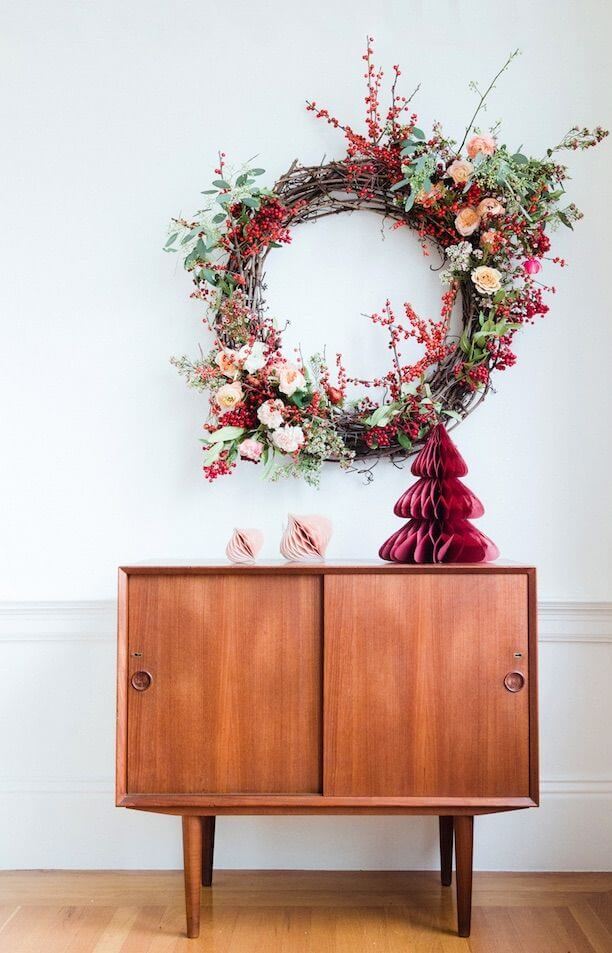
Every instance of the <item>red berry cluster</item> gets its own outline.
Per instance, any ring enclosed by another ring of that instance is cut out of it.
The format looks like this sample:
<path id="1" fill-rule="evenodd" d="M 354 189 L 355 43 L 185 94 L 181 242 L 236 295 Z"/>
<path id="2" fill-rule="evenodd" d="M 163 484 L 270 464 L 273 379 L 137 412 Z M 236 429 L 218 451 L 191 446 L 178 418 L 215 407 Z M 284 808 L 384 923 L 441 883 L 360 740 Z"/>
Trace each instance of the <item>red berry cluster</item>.
<path id="1" fill-rule="evenodd" d="M 205 479 L 212 482 L 220 476 L 229 475 L 236 465 L 235 461 L 229 462 L 226 455 L 222 454 L 218 459 L 208 466 L 202 468 Z"/>
<path id="2" fill-rule="evenodd" d="M 262 201 L 261 207 L 248 221 L 245 225 L 240 225 L 227 232 L 227 237 L 231 240 L 238 235 L 242 253 L 247 257 L 255 255 L 273 243 L 280 244 L 290 243 L 291 239 L 288 223 L 292 214 L 292 210 L 286 207 L 275 197 L 265 197 Z"/>

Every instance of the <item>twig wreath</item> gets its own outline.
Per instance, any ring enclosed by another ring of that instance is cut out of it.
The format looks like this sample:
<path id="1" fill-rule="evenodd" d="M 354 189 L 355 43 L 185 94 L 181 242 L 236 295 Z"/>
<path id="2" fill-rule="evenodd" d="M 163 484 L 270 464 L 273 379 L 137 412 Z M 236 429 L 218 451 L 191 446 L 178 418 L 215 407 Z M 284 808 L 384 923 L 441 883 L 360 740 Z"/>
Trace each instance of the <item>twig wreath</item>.
<path id="1" fill-rule="evenodd" d="M 479 101 L 459 144 L 445 135 L 437 122 L 428 136 L 418 127 L 408 99 L 395 91 L 401 70 L 394 65 L 390 105 L 383 117 L 379 96 L 384 72 L 373 65 L 371 37 L 366 53 L 366 134 L 358 133 L 312 101 L 306 108 L 345 134 L 346 157 L 307 168 L 295 161 L 270 189 L 258 184 L 265 170 L 247 165 L 230 175 L 222 152 L 205 208 L 188 218 L 173 218 L 165 251 L 179 251 L 196 287 L 192 296 L 206 303 L 206 321 L 215 338 L 212 348 L 194 360 L 183 357 L 172 360 L 191 386 L 210 395 L 210 413 L 205 426 L 203 470 L 209 480 L 231 472 L 239 459 L 262 463 L 265 477 L 295 475 L 317 484 L 323 462 L 333 461 L 348 469 L 364 461 L 363 470 L 370 479 L 373 465 L 384 455 L 396 462 L 416 452 L 438 421 L 463 420 L 490 391 L 492 373 L 516 362 L 510 345 L 518 328 L 548 311 L 542 293 L 555 290 L 536 280 L 551 244 L 545 230 L 560 223 L 570 228 L 582 215 L 573 204 L 562 206 L 568 170 L 552 157 L 560 149 L 587 149 L 607 136 L 606 130 L 574 127 L 540 160 L 500 144 L 498 124 L 484 132 L 474 125 L 492 88 L 519 51 L 512 54 L 484 92 L 471 83 Z M 308 360 L 288 360 L 282 353 L 281 330 L 265 308 L 264 266 L 270 250 L 290 242 L 293 225 L 357 210 L 376 212 L 395 229 L 406 226 L 416 232 L 426 256 L 432 244 L 442 256 L 442 304 L 439 320 L 422 320 L 407 302 L 400 321 L 388 300 L 371 320 L 388 332 L 392 366 L 382 378 L 367 381 L 349 377 L 338 354 L 334 383 L 323 353 Z M 423 356 L 415 363 L 407 363 L 400 350 L 410 338 L 423 347 Z M 451 313 L 459 295 L 463 325 L 459 334 L 451 334 Z M 362 386 L 367 392 L 351 400 L 348 385 Z"/>

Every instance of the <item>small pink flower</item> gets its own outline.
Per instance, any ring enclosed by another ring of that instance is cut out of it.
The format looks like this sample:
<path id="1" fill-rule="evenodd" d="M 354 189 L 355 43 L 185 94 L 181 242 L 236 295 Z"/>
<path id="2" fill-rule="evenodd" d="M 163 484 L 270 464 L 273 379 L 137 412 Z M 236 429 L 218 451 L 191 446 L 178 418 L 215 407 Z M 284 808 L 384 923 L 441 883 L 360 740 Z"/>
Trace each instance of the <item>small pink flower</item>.
<path id="1" fill-rule="evenodd" d="M 494 138 L 489 135 L 475 135 L 467 142 L 467 151 L 470 158 L 473 158 L 480 153 L 487 155 L 493 155 L 496 150 L 496 143 Z"/>
<path id="2" fill-rule="evenodd" d="M 527 275 L 532 276 L 537 274 L 541 271 L 542 267 L 541 263 L 537 259 L 533 258 L 529 258 L 523 262 L 523 268 Z"/>
<path id="3" fill-rule="evenodd" d="M 251 461 L 258 462 L 264 449 L 263 444 L 259 441 L 252 438 L 246 438 L 239 446 L 239 452 L 240 456 Z"/>

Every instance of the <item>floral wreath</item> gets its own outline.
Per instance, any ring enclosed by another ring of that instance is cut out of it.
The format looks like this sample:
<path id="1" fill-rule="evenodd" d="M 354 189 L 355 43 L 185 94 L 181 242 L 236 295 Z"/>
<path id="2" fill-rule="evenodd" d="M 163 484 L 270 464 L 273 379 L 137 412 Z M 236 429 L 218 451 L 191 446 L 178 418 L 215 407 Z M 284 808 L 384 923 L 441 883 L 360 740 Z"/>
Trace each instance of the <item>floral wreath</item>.
<path id="1" fill-rule="evenodd" d="M 552 157 L 560 149 L 585 149 L 602 141 L 608 131 L 574 127 L 541 160 L 499 143 L 499 123 L 485 133 L 474 125 L 487 97 L 518 51 L 514 51 L 483 93 L 472 83 L 478 102 L 460 144 L 446 136 L 437 122 L 428 136 L 418 126 L 409 99 L 395 92 L 401 69 L 394 65 L 390 107 L 382 114 L 379 97 L 383 72 L 372 64 L 372 41 L 369 37 L 366 53 L 366 133 L 358 133 L 312 101 L 306 108 L 344 134 L 348 147 L 345 158 L 306 168 L 295 161 L 270 189 L 258 184 L 265 170 L 247 165 L 230 175 L 222 152 L 205 208 L 188 218 L 173 218 L 165 250 L 180 253 L 196 287 L 192 296 L 206 303 L 206 321 L 214 336 L 214 346 L 195 360 L 183 357 L 172 360 L 190 386 L 210 394 L 210 414 L 205 425 L 203 472 L 209 480 L 231 472 L 239 459 L 262 463 L 265 477 L 299 476 L 316 485 L 324 462 L 333 461 L 348 469 L 360 465 L 370 479 L 373 465 L 383 455 L 396 462 L 416 452 L 439 420 L 461 422 L 488 393 L 493 373 L 515 364 L 512 340 L 518 328 L 549 311 L 542 294 L 555 290 L 536 280 L 551 244 L 545 229 L 560 223 L 570 228 L 582 215 L 573 204 L 562 206 L 567 169 Z M 395 229 L 406 226 L 416 232 L 426 256 L 433 244 L 442 257 L 440 276 L 444 288 L 439 320 L 423 320 L 407 302 L 400 321 L 388 299 L 379 313 L 370 316 L 388 335 L 392 366 L 381 379 L 363 380 L 349 377 L 338 354 L 334 381 L 323 353 L 297 362 L 283 355 L 280 329 L 265 307 L 264 265 L 270 250 L 291 242 L 291 226 L 356 209 L 375 211 Z M 412 339 L 424 348 L 419 361 L 410 364 L 401 356 L 402 343 Z M 462 327 L 460 334 L 451 334 L 451 312 L 460 296 Z M 350 399 L 348 385 L 360 385 L 369 393 Z M 378 402 L 371 389 L 383 389 Z M 552 257 L 551 261 L 563 267 L 566 261 Z"/>

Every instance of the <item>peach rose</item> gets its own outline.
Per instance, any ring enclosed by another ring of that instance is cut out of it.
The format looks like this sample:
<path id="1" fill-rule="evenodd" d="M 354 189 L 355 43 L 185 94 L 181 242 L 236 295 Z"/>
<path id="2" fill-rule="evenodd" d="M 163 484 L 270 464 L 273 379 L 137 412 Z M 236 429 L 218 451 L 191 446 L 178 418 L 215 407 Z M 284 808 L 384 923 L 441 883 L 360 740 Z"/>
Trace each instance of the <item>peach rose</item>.
<path id="1" fill-rule="evenodd" d="M 295 391 L 300 390 L 305 386 L 306 382 L 304 375 L 300 372 L 298 368 L 290 364 L 279 365 L 278 371 L 279 383 L 279 388 L 280 392 L 290 397 Z"/>
<path id="2" fill-rule="evenodd" d="M 237 366 L 238 352 L 230 349 L 224 349 L 219 351 L 215 357 L 215 362 L 220 369 L 223 375 L 230 378 L 234 378 L 238 376 L 239 371 Z"/>
<path id="3" fill-rule="evenodd" d="M 474 208 L 467 206 L 460 210 L 455 219 L 455 227 L 459 234 L 465 237 L 469 236 L 475 232 L 479 226 L 481 221 L 480 216 Z"/>
<path id="4" fill-rule="evenodd" d="M 496 143 L 493 137 L 489 135 L 475 135 L 467 142 L 467 151 L 470 158 L 473 158 L 480 153 L 490 156 L 493 155 L 496 150 Z"/>
<path id="5" fill-rule="evenodd" d="M 501 274 L 497 269 L 486 266 L 479 266 L 472 271 L 471 276 L 473 282 L 479 292 L 484 295 L 491 295 L 497 292 L 501 287 Z"/>
<path id="6" fill-rule="evenodd" d="M 472 175 L 473 169 L 472 163 L 466 160 L 459 159 L 455 159 L 450 165 L 447 170 L 446 173 L 453 181 L 455 185 L 462 185 L 466 183 Z"/>
<path id="7" fill-rule="evenodd" d="M 504 209 L 503 205 L 496 199 L 492 197 L 486 197 L 480 201 L 476 209 L 478 213 L 481 217 L 490 216 L 497 216 L 503 213 Z"/>
<path id="8" fill-rule="evenodd" d="M 216 402 L 221 409 L 226 410 L 234 409 L 243 399 L 243 391 L 239 382 L 224 385 L 217 391 L 215 396 Z"/>

